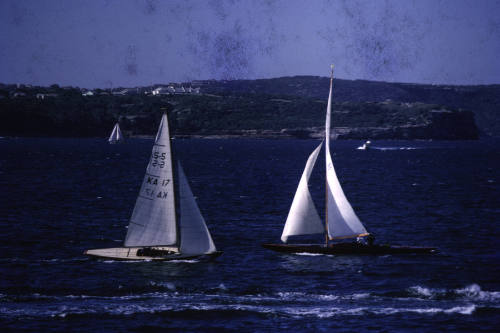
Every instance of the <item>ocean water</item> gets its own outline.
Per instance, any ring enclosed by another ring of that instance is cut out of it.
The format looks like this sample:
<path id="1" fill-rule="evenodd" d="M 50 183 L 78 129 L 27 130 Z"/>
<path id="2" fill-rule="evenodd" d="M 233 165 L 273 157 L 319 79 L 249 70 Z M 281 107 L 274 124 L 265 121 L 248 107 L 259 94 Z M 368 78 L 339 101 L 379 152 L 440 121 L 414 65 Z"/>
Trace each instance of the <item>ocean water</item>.
<path id="1" fill-rule="evenodd" d="M 77 332 L 170 330 L 175 331 L 323 331 L 356 332 L 373 331 L 418 332 L 428 331 L 489 332 L 500 328 L 499 220 L 500 216 L 500 152 L 498 140 L 470 142 L 433 142 L 385 141 L 372 143 L 377 149 L 359 152 L 360 141 L 332 141 L 333 160 L 346 195 L 360 218 L 379 243 L 436 246 L 441 250 L 435 255 L 337 256 L 299 254 L 291 255 L 280 254 L 261 248 L 261 242 L 278 242 L 297 185 L 308 155 L 319 142 L 312 140 L 175 140 L 175 147 L 216 245 L 224 254 L 213 262 L 184 261 L 174 262 L 125 262 L 89 259 L 81 254 L 85 249 L 121 246 L 152 147 L 152 140 L 132 139 L 121 145 L 109 145 L 101 139 L 62 139 L 2 138 L 0 143 L 0 328 L 4 331 L 73 331 Z M 324 210 L 323 163 L 319 157 L 311 187 L 319 213 Z"/>

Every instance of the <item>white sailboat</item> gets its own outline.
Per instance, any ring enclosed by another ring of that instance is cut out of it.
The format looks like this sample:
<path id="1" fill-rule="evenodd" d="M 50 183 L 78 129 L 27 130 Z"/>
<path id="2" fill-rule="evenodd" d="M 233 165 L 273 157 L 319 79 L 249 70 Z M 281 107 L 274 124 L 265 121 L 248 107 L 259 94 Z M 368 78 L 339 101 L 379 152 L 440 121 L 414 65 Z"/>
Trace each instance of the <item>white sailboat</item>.
<path id="1" fill-rule="evenodd" d="M 325 129 L 325 140 L 310 154 L 303 172 L 282 233 L 281 239 L 284 244 L 263 244 L 263 247 L 279 252 L 294 253 L 302 253 L 346 254 L 367 253 L 372 254 L 428 252 L 435 249 L 431 248 L 400 246 L 373 245 L 373 237 L 367 231 L 364 225 L 357 216 L 345 195 L 337 177 L 330 152 L 331 124 L 331 113 L 333 78 L 333 64 L 332 66 L 329 95 L 327 107 Z M 324 225 L 319 216 L 309 191 L 308 184 L 310 177 L 323 143 L 325 143 L 326 182 L 325 187 L 325 220 Z M 289 236 L 311 235 L 312 234 L 325 234 L 325 244 L 287 244 Z M 350 238 L 357 238 L 358 242 L 352 243 L 330 243 L 330 241 Z M 367 243 L 360 241 L 364 236 L 369 236 Z"/>
<path id="2" fill-rule="evenodd" d="M 114 127 L 108 140 L 109 143 L 112 144 L 119 143 L 124 141 L 124 139 L 123 135 L 119 126 L 119 123 L 117 122 Z"/>
<path id="3" fill-rule="evenodd" d="M 173 260 L 195 258 L 207 256 L 214 257 L 223 253 L 216 250 L 214 243 L 189 186 L 188 182 L 179 161 L 175 161 L 171 147 L 167 115 L 163 115 L 155 141 L 150 159 L 140 191 L 128 226 L 128 230 L 123 247 L 86 250 L 85 254 L 90 256 L 122 260 Z"/>

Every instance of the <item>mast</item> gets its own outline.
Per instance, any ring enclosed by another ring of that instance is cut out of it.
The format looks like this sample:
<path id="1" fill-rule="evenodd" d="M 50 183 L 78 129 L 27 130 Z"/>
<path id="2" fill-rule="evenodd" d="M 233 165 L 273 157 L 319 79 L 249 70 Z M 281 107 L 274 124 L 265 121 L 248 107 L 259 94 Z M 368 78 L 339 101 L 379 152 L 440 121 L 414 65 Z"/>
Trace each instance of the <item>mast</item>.
<path id="1" fill-rule="evenodd" d="M 181 229 L 179 225 L 180 219 L 180 214 L 181 212 L 179 204 L 179 190 L 178 179 L 178 172 L 177 167 L 174 162 L 175 160 L 174 155 L 174 151 L 172 148 L 172 142 L 171 138 L 173 135 L 170 130 L 171 129 L 169 120 L 167 121 L 168 131 L 170 137 L 168 139 L 168 143 L 170 147 L 170 162 L 172 166 L 172 179 L 174 192 L 173 194 L 174 198 L 175 216 L 176 238 L 176 243 L 180 249 L 181 236 L 180 235 Z M 168 118 L 167 114 L 164 115 Z"/>
<path id="2" fill-rule="evenodd" d="M 330 86 L 328 102 L 327 109 L 327 114 L 325 128 L 325 161 L 327 161 L 327 156 L 329 153 L 330 131 L 331 103 L 332 94 L 333 78 L 333 74 L 334 66 L 335 65 L 331 64 L 331 71 Z M 328 189 L 327 168 L 325 168 L 325 246 L 328 246 L 329 235 L 328 234 Z"/>

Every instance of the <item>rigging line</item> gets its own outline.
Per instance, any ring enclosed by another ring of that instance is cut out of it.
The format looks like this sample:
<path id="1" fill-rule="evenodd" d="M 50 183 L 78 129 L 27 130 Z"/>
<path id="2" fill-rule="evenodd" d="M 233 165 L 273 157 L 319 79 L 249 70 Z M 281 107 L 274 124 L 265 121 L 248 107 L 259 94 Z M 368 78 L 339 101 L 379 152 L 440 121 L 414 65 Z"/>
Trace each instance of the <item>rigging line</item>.
<path id="1" fill-rule="evenodd" d="M 132 224 L 135 224 L 140 226 L 145 227 L 145 225 L 140 223 L 138 223 L 132 220 L 128 221 Z"/>

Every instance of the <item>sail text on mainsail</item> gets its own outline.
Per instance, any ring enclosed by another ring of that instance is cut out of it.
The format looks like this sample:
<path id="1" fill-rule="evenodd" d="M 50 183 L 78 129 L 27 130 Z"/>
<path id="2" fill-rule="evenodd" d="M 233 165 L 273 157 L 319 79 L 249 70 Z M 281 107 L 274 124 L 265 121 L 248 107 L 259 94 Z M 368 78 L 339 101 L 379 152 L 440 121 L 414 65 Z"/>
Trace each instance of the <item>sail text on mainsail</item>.
<path id="1" fill-rule="evenodd" d="M 129 225 L 127 235 L 125 241 L 125 246 L 144 246 L 177 245 L 178 241 L 177 232 L 177 220 L 175 204 L 173 166 L 168 124 L 166 117 L 162 118 L 151 156 Z"/>

